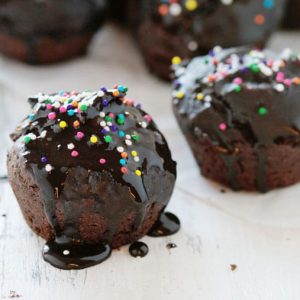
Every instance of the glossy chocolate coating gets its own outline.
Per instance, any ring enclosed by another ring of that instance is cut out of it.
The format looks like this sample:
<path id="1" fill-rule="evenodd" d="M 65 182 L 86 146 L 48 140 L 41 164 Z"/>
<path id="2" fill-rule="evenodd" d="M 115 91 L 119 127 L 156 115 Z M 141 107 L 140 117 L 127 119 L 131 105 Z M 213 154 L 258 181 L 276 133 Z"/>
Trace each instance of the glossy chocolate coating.
<path id="1" fill-rule="evenodd" d="M 150 215 L 155 208 L 157 214 L 162 211 L 167 204 L 172 193 L 176 177 L 176 164 L 172 159 L 166 140 L 157 128 L 151 117 L 125 97 L 124 87 L 120 86 L 116 89 L 108 90 L 104 88 L 100 92 L 67 93 L 48 95 L 41 94 L 28 100 L 34 109 L 27 119 L 23 121 L 12 136 L 15 141 L 14 151 L 22 154 L 26 168 L 38 188 L 47 219 L 52 229 L 52 235 L 48 238 L 48 250 L 44 254 L 45 259 L 55 266 L 62 268 L 83 268 L 102 261 L 110 255 L 109 248 L 115 248 L 139 238 L 148 232 L 158 218 Z M 60 253 L 63 248 L 69 250 L 73 256 L 65 256 Z"/>
<path id="2" fill-rule="evenodd" d="M 164 1 L 132 0 L 130 6 L 132 24 L 145 57 L 152 70 L 162 77 L 168 78 L 170 62 L 173 56 L 179 56 L 183 58 L 190 58 L 199 55 L 207 54 L 210 49 L 217 45 L 224 47 L 230 47 L 246 45 L 255 45 L 259 47 L 263 46 L 271 34 L 279 24 L 284 11 L 285 0 L 270 1 L 252 0 L 235 0 L 228 4 L 224 4 L 218 0 L 212 0 L 196 1 L 198 7 L 188 10 L 185 6 L 186 1 L 168 1 Z"/>
<path id="3" fill-rule="evenodd" d="M 256 180 L 256 187 L 259 191 L 264 192 L 270 189 L 268 177 L 275 175 L 268 172 L 268 168 L 277 169 L 282 179 L 289 172 L 294 174 L 293 163 L 288 156 L 276 166 L 272 165 L 271 161 L 279 155 L 284 155 L 284 151 L 293 151 L 294 154 L 299 155 L 296 145 L 300 143 L 300 122 L 299 118 L 300 106 L 299 98 L 300 90 L 300 61 L 297 55 L 288 50 L 279 55 L 266 50 L 262 52 L 244 48 L 223 50 L 215 48 L 208 56 L 194 58 L 190 63 L 185 63 L 175 66 L 175 75 L 173 101 L 175 114 L 184 133 L 187 137 L 191 145 L 200 165 L 205 165 L 206 158 L 204 153 L 200 158 L 199 152 L 195 148 L 197 141 L 202 145 L 199 149 L 205 144 L 209 143 L 218 157 L 221 157 L 228 172 L 228 184 L 234 189 L 240 189 L 241 178 L 238 178 L 237 166 L 247 166 L 249 174 Z M 300 180 L 296 175 L 286 185 L 293 183 Z M 245 189 L 254 189 L 245 185 Z M 218 167 L 211 165 L 212 170 Z M 253 162 L 251 166 L 246 161 Z M 278 186 L 285 185 L 281 182 Z M 211 154 L 207 153 L 207 157 Z"/>
<path id="4" fill-rule="evenodd" d="M 67 32 L 71 34 L 79 32 L 92 31 L 96 30 L 102 22 L 105 14 L 106 4 L 106 0 L 66 0 L 62 1 L 58 0 L 6 0 L 0 2 L 0 32 L 10 33 L 9 34 L 27 37 L 47 34 L 48 35 L 60 35 Z"/>
<path id="5" fill-rule="evenodd" d="M 287 9 L 286 7 L 286 12 L 284 20 L 284 27 L 288 29 L 299 29 L 300 27 L 300 1 L 298 0 L 288 0 Z"/>

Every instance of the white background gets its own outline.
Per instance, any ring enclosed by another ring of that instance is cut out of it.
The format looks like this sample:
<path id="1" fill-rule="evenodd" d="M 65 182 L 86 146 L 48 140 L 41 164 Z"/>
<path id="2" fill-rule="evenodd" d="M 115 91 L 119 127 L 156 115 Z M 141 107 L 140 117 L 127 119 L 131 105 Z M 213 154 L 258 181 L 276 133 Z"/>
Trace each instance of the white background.
<path id="1" fill-rule="evenodd" d="M 177 185 L 168 210 L 176 213 L 181 218 L 182 228 L 178 234 L 167 238 L 155 239 L 147 237 L 141 239 L 149 245 L 150 252 L 144 259 L 134 259 L 128 253 L 128 246 L 124 246 L 120 251 L 114 251 L 111 258 L 103 264 L 82 271 L 64 271 L 56 269 L 44 262 L 41 256 L 43 241 L 31 232 L 23 220 L 16 201 L 7 182 L 0 182 L 0 298 L 7 299 L 19 295 L 21 299 L 31 300 L 40 299 L 48 300 L 83 299 L 144 299 L 238 299 L 300 299 L 300 184 L 263 195 L 227 192 L 221 195 L 220 187 L 204 179 L 201 175 L 171 112 L 171 86 L 149 75 L 134 44 L 126 32 L 108 24 L 95 38 L 88 56 L 65 64 L 46 67 L 31 67 L 0 57 L 0 175 L 5 173 L 5 153 L 9 143 L 8 134 L 28 112 L 27 97 L 40 91 L 49 92 L 68 90 L 96 89 L 104 85 L 109 87 L 116 83 L 128 86 L 130 97 L 143 104 L 143 108 L 152 115 L 168 139 L 174 159 L 178 161 L 178 176 Z M 275 35 L 269 47 L 277 50 L 288 46 L 300 52 L 299 33 L 280 33 Z M 169 251 L 166 247 L 167 242 L 175 242 L 178 247 Z M 237 266 L 235 271 L 231 271 L 231 263 Z"/>

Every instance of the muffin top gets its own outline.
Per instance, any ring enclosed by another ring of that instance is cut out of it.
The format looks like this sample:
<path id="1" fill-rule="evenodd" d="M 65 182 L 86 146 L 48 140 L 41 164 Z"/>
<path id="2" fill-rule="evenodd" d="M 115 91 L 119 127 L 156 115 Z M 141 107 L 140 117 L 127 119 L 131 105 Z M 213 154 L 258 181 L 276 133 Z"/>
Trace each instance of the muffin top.
<path id="1" fill-rule="evenodd" d="M 189 62 L 181 62 L 179 57 L 173 58 L 175 76 L 173 98 L 174 109 L 182 117 L 182 121 L 186 124 L 185 128 L 194 134 L 207 135 L 214 144 L 224 147 L 228 151 L 234 151 L 234 145 L 239 141 L 253 145 L 264 145 L 288 143 L 299 143 L 300 117 L 300 65 L 299 56 L 290 50 L 285 50 L 280 55 L 267 50 L 262 51 L 245 48 L 230 49 L 226 50 L 216 47 L 206 56 L 195 58 Z"/>
<path id="2" fill-rule="evenodd" d="M 75 32 L 86 30 L 94 30 L 98 28 L 101 23 L 101 19 L 104 15 L 106 6 L 106 0 L 66 0 L 62 1 L 58 0 L 6 0 L 0 2 L 0 31 L 18 35 L 45 34 L 61 34 L 61 32 Z"/>
<path id="3" fill-rule="evenodd" d="M 216 45 L 221 45 L 224 47 L 230 47 L 244 45 L 248 45 L 259 42 L 260 44 L 267 37 L 278 24 L 283 13 L 285 0 L 263 0 L 259 1 L 255 0 L 157 0 L 153 1 L 139 1 L 135 4 L 140 7 L 140 22 L 152 22 L 163 25 L 166 30 L 184 35 L 184 43 L 188 48 L 191 53 L 198 53 L 198 50 L 210 48 Z"/>
<path id="4" fill-rule="evenodd" d="M 176 178 L 176 163 L 172 160 L 170 151 L 165 139 L 158 129 L 150 116 L 131 100 L 126 97 L 127 88 L 120 85 L 110 89 L 103 88 L 97 92 L 86 91 L 81 93 L 73 92 L 61 92 L 49 95 L 41 94 L 29 99 L 33 112 L 23 121 L 12 135 L 12 139 L 21 147 L 27 166 L 36 166 L 39 170 L 39 176 L 45 177 L 58 192 L 63 188 L 64 182 L 70 168 L 80 167 L 86 170 L 104 172 L 111 175 L 112 180 L 127 186 L 138 202 L 146 202 L 150 196 L 147 189 L 147 183 L 153 169 Z"/>

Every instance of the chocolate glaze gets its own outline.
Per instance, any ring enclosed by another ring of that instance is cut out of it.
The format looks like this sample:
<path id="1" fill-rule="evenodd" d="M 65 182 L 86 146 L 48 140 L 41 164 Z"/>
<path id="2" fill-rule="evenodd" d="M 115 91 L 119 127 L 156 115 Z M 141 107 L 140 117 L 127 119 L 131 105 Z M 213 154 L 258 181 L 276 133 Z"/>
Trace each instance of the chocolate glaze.
<path id="1" fill-rule="evenodd" d="M 111 253 L 111 249 L 109 245 L 103 243 L 93 244 L 77 244 L 71 241 L 65 240 L 64 237 L 62 241 L 58 237 L 54 241 L 50 241 L 45 244 L 43 251 L 43 256 L 45 260 L 52 265 L 57 268 L 66 270 L 87 268 L 103 262 L 110 257 Z"/>
<path id="2" fill-rule="evenodd" d="M 171 154 L 165 139 L 156 126 L 151 117 L 125 97 L 124 88 L 120 85 L 117 89 L 107 90 L 103 88 L 100 92 L 66 93 L 47 95 L 41 94 L 28 100 L 34 110 L 20 125 L 12 136 L 24 157 L 26 167 L 40 189 L 44 208 L 47 219 L 53 230 L 53 235 L 47 244 L 48 251 L 43 253 L 46 260 L 58 268 L 83 268 L 105 260 L 110 254 L 109 247 L 118 233 L 123 230 L 121 223 L 129 218 L 134 218 L 133 231 L 139 229 L 143 224 L 147 214 L 154 205 L 162 210 L 167 204 L 172 193 L 176 176 L 176 164 L 171 158 Z M 86 214 L 95 216 L 97 223 L 103 224 L 98 228 L 90 228 L 98 235 L 86 244 L 81 228 L 81 220 Z M 122 172 L 121 155 L 126 151 L 126 172 Z M 86 210 L 85 201 L 94 203 L 93 211 Z M 94 145 L 89 138 L 97 134 L 98 142 Z M 66 256 L 61 253 L 61 249 L 70 251 L 72 255 Z M 63 129 L 58 125 L 64 120 L 68 126 Z M 84 133 L 84 137 L 78 138 L 78 132 Z M 108 142 L 104 140 L 108 135 L 112 139 Z M 99 163 L 101 158 L 106 160 L 104 164 Z M 69 103 L 74 102 L 79 103 L 73 107 Z M 72 156 L 72 151 L 77 151 L 77 156 Z M 80 125 L 75 126 L 74 121 L 79 121 Z M 120 119 L 124 119 L 124 123 L 119 124 Z M 54 120 L 49 116 L 56 114 Z M 63 106 L 68 110 L 61 110 Z M 125 144 L 128 140 L 132 144 Z"/>
<path id="3" fill-rule="evenodd" d="M 299 29 L 300 27 L 300 2 L 297 0 L 288 0 L 287 9 L 286 7 L 286 12 L 283 24 L 286 29 Z"/>
<path id="4" fill-rule="evenodd" d="M 149 250 L 148 246 L 145 243 L 137 241 L 130 245 L 129 250 L 130 255 L 134 257 L 144 257 L 148 254 Z"/>
<path id="5" fill-rule="evenodd" d="M 197 9 L 189 10 L 185 8 L 186 0 L 173 1 L 155 0 L 157 1 L 139 0 L 131 0 L 129 7 L 133 31 L 135 32 L 147 62 L 152 70 L 164 78 L 168 78 L 170 73 L 170 62 L 173 56 L 178 56 L 185 58 L 189 58 L 205 54 L 213 47 L 217 45 L 224 47 L 231 47 L 245 45 L 255 45 L 259 47 L 263 46 L 271 34 L 279 24 L 284 11 L 286 0 L 276 0 L 273 5 L 266 5 L 264 1 L 250 0 L 235 0 L 230 4 L 224 4 L 218 0 L 205 0 L 197 1 L 198 5 Z M 261 24 L 254 23 L 257 17 L 263 20 Z"/>
<path id="6" fill-rule="evenodd" d="M 209 142 L 221 156 L 228 171 L 229 185 L 235 190 L 239 190 L 240 186 L 235 166 L 240 163 L 244 155 L 236 145 L 248 145 L 252 148 L 257 160 L 256 186 L 259 191 L 264 192 L 269 190 L 266 173 L 270 154 L 266 154 L 268 149 L 274 145 L 287 144 L 296 146 L 300 141 L 299 135 L 300 129 L 299 114 L 300 110 L 299 93 L 300 60 L 297 55 L 288 50 L 279 55 L 266 50 L 262 52 L 252 50 L 248 48 L 240 48 L 224 50 L 216 48 L 206 56 L 195 58 L 189 63 L 184 62 L 180 65 L 174 67 L 175 71 L 174 92 L 173 97 L 174 111 L 182 130 L 190 141 L 197 140 L 201 143 Z M 225 129 L 220 129 L 220 124 L 225 125 Z M 193 150 L 196 156 L 196 149 Z"/>
<path id="7" fill-rule="evenodd" d="M 160 217 L 149 232 L 148 233 L 149 236 L 154 237 L 159 237 L 168 236 L 174 234 L 178 232 L 180 228 L 180 222 L 178 218 L 173 214 L 169 212 L 165 212 L 160 215 Z"/>
<path id="8" fill-rule="evenodd" d="M 43 35 L 44 34 L 56 36 L 62 36 L 66 33 L 72 34 L 76 32 L 92 31 L 96 30 L 104 17 L 106 6 L 106 0 L 67 0 L 63 1 L 57 0 L 43 0 L 39 1 L 33 0 L 6 0 L 0 2 L 0 31 L 19 36 L 27 37 Z"/>

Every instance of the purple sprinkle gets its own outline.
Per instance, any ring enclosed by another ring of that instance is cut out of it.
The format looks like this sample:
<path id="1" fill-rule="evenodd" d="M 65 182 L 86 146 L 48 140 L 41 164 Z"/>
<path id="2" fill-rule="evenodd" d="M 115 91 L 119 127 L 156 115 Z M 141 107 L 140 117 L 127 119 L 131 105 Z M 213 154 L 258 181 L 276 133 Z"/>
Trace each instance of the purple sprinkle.
<path id="1" fill-rule="evenodd" d="M 141 107 L 141 104 L 137 104 L 136 107 L 136 108 L 141 109 L 142 105 Z"/>
<path id="2" fill-rule="evenodd" d="M 104 134 L 107 134 L 107 130 L 103 129 L 100 131 Z"/>
<path id="3" fill-rule="evenodd" d="M 48 159 L 44 156 L 42 157 L 41 158 L 41 162 L 44 164 L 48 162 Z"/>
<path id="4" fill-rule="evenodd" d="M 67 108 L 67 110 L 73 109 L 73 106 L 72 105 L 68 105 Z"/>
<path id="5" fill-rule="evenodd" d="M 103 99 L 102 104 L 104 107 L 108 105 L 108 101 L 105 99 Z"/>
<path id="6" fill-rule="evenodd" d="M 105 87 L 101 87 L 103 88 L 99 89 L 105 93 L 107 93 L 107 89 Z"/>
<path id="7" fill-rule="evenodd" d="M 113 125 L 110 127 L 111 131 L 116 132 L 117 131 L 117 127 L 114 125 Z"/>

